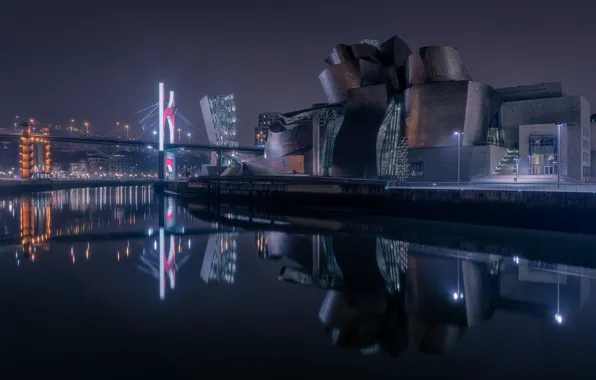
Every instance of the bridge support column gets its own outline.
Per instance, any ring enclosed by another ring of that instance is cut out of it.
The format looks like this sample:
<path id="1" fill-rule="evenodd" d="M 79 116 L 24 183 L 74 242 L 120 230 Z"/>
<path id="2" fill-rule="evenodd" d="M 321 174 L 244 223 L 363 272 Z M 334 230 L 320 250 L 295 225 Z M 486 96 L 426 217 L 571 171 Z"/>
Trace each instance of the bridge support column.
<path id="1" fill-rule="evenodd" d="M 320 122 L 321 116 L 320 112 L 316 112 L 313 118 L 312 123 L 312 176 L 320 176 Z"/>
<path id="2" fill-rule="evenodd" d="M 216 164 L 216 171 L 218 176 L 221 175 L 222 169 L 223 152 L 220 150 L 219 150 L 217 151 L 216 152 L 217 159 Z"/>
<path id="3" fill-rule="evenodd" d="M 165 169 L 165 164 L 166 166 L 165 159 L 165 152 L 163 151 L 159 151 L 158 154 L 158 177 L 159 181 L 164 181 L 166 180 Z"/>

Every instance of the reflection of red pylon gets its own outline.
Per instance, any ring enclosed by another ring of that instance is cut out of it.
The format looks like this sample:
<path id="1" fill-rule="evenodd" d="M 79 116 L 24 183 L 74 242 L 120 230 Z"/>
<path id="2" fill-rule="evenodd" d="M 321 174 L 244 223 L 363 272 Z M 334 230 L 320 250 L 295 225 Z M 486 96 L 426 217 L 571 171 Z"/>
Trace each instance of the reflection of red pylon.
<path id="1" fill-rule="evenodd" d="M 166 256 L 165 247 L 160 247 L 161 252 L 160 257 L 161 264 L 160 266 L 162 270 L 160 272 L 160 298 L 163 299 L 165 298 L 166 286 L 166 282 L 165 278 L 167 273 L 170 283 L 170 289 L 175 289 L 176 271 L 176 259 L 175 244 L 175 240 L 174 236 L 170 236 L 170 242 L 169 253 L 167 257 Z"/>

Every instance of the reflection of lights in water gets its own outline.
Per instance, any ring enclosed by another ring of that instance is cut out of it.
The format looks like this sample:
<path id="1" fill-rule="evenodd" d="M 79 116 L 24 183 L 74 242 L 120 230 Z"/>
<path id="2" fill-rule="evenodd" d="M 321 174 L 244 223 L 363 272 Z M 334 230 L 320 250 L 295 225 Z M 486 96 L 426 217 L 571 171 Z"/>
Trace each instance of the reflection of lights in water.
<path id="1" fill-rule="evenodd" d="M 118 249 L 117 254 L 117 260 L 119 263 L 120 259 L 120 252 Z"/>
<path id="2" fill-rule="evenodd" d="M 235 283 L 235 277 L 237 270 L 237 241 L 238 233 L 219 233 L 210 236 L 205 252 L 203 264 L 201 271 L 201 278 L 207 283 L 212 281 L 217 282 L 223 282 L 231 284 Z"/>
<path id="3" fill-rule="evenodd" d="M 407 269 L 407 259 L 409 244 L 403 241 L 387 239 L 388 238 L 377 238 L 376 249 L 376 258 L 378 267 L 381 273 L 388 291 L 393 294 L 400 291 L 400 278 Z M 331 246 L 331 244 L 326 245 Z"/>
<path id="4" fill-rule="evenodd" d="M 191 240 L 189 237 L 188 242 L 188 248 L 190 251 L 191 247 Z"/>
<path id="5" fill-rule="evenodd" d="M 126 253 L 126 257 L 129 257 L 130 249 L 129 245 L 129 241 L 127 241 Z"/>
<path id="6" fill-rule="evenodd" d="M 452 298 L 456 301 L 460 301 L 464 299 L 464 295 L 461 291 L 460 276 L 461 278 L 461 271 L 460 269 L 462 264 L 461 259 L 459 256 L 459 252 L 458 251 L 457 262 L 457 291 L 452 293 Z"/>
<path id="7" fill-rule="evenodd" d="M 379 343 L 376 343 L 368 347 L 365 347 L 360 350 L 361 354 L 366 355 L 371 355 L 380 352 L 381 347 Z"/>
<path id="8" fill-rule="evenodd" d="M 190 257 L 182 252 L 176 254 L 175 250 L 176 246 L 175 237 L 172 235 L 169 240 L 169 247 L 166 252 L 165 239 L 165 232 L 163 228 L 160 228 L 159 235 L 159 250 L 157 241 L 154 242 L 153 249 L 146 250 L 144 249 L 140 257 L 141 265 L 138 265 L 138 269 L 150 275 L 159 281 L 159 296 L 161 300 L 165 299 L 166 285 L 166 279 L 169 279 L 171 289 L 175 288 L 176 273 L 186 263 Z"/>
<path id="9" fill-rule="evenodd" d="M 88 241 L 87 246 L 85 253 L 86 260 L 90 259 L 89 258 L 90 248 L 90 244 Z"/>
<path id="10" fill-rule="evenodd" d="M 452 295 L 453 299 L 457 301 L 458 300 L 462 300 L 464 299 L 464 295 L 465 294 L 461 293 L 454 292 Z"/>
<path id="11" fill-rule="evenodd" d="M 563 318 L 560 312 L 560 272 L 558 267 L 558 265 L 556 269 L 557 271 L 557 311 L 555 315 L 555 320 L 559 325 L 563 323 Z"/>

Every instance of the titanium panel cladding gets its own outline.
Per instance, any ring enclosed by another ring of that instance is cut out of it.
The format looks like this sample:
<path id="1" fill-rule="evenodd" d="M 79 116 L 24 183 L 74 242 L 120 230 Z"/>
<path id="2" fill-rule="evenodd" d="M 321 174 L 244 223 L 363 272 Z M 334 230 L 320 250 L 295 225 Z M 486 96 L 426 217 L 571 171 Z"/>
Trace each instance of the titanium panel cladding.
<path id="1" fill-rule="evenodd" d="M 331 55 L 324 61 L 331 66 L 345 62 L 348 62 L 352 60 L 350 49 L 344 44 L 337 44 L 332 50 Z"/>
<path id="2" fill-rule="evenodd" d="M 490 95 L 493 90 L 488 86 L 474 82 L 438 82 L 410 88 L 405 91 L 406 122 L 406 135 L 409 147 L 413 148 L 455 146 L 454 132 L 458 131 L 464 133 L 462 145 L 470 145 L 485 144 L 488 133 L 488 127 L 493 106 Z"/>
<path id="3" fill-rule="evenodd" d="M 327 99 L 329 103 L 341 103 L 347 100 L 347 93 L 349 89 L 360 87 L 360 73 L 355 67 L 355 62 L 353 63 L 341 63 L 330 67 L 326 69 L 320 74 L 319 78 Z"/>
<path id="4" fill-rule="evenodd" d="M 265 154 L 268 159 L 274 159 L 291 154 L 302 152 L 312 147 L 312 121 L 306 120 L 304 122 L 291 126 L 291 128 L 286 128 L 277 122 L 273 124 L 268 136 L 268 140 L 265 147 Z"/>
<path id="5" fill-rule="evenodd" d="M 394 36 L 388 40 L 384 42 L 380 45 L 379 49 L 383 56 L 384 65 L 389 67 L 390 66 L 403 66 L 408 56 L 412 54 L 411 50 L 405 41 L 396 36 Z"/>
<path id="6" fill-rule="evenodd" d="M 427 83 L 451 81 L 471 81 L 471 78 L 462 60 L 458 50 L 456 48 L 447 46 L 431 46 L 421 48 L 415 53 L 409 56 L 405 62 L 407 87 L 422 85 Z"/>

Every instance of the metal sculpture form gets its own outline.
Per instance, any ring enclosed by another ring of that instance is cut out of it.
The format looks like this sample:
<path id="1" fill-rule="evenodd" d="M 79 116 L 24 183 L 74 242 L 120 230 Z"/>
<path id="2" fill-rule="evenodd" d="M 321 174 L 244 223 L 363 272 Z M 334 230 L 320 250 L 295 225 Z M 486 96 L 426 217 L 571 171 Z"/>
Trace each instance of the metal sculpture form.
<path id="1" fill-rule="evenodd" d="M 174 143 L 175 129 L 175 102 L 174 91 L 170 91 L 167 105 L 165 102 L 165 88 L 164 83 L 159 83 L 159 102 L 158 106 L 159 110 L 159 176 L 160 181 L 170 180 L 174 180 L 176 176 L 175 169 L 175 158 L 173 153 L 165 152 L 164 147 L 166 136 L 168 134 L 168 143 Z M 166 124 L 168 128 L 169 134 L 166 133 Z"/>

